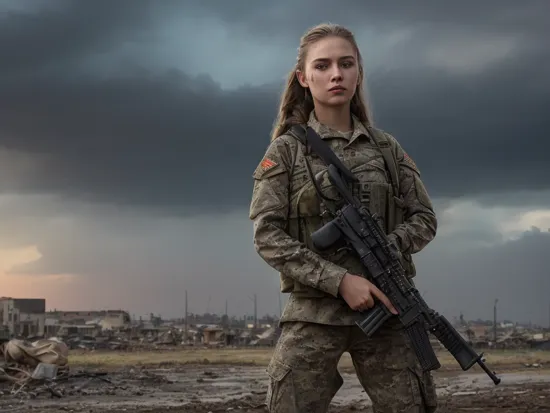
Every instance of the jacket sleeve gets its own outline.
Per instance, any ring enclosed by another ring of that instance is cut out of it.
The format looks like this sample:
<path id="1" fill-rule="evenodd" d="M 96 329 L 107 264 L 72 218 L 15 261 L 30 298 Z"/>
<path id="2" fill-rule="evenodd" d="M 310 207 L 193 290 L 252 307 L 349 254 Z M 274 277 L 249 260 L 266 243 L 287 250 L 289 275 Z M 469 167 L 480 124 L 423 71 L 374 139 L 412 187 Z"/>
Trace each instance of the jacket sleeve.
<path id="1" fill-rule="evenodd" d="M 425 248 L 427 244 L 433 240 L 437 231 L 437 221 L 432 202 L 426 188 L 421 179 L 419 170 L 415 163 L 396 140 L 392 137 L 399 168 L 400 191 L 404 205 L 404 222 L 396 227 L 392 233 L 401 251 L 407 254 L 413 254 L 418 252 Z"/>
<path id="2" fill-rule="evenodd" d="M 253 223 L 254 245 L 257 252 L 268 265 L 303 284 L 323 291 L 337 298 L 340 283 L 347 271 L 339 266 L 323 258 L 300 242 L 289 235 L 286 231 L 289 207 L 289 172 L 292 160 L 291 152 L 288 145 L 280 138 L 272 142 L 254 173 L 254 184 L 249 216 Z"/>

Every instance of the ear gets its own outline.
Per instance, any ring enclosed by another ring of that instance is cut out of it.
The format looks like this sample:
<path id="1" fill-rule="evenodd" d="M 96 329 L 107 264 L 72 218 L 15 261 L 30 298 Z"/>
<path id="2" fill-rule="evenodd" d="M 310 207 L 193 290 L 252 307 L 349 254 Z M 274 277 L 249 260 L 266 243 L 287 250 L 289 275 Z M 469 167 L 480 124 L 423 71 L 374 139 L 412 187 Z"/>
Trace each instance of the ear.
<path id="1" fill-rule="evenodd" d="M 300 70 L 296 70 L 296 76 L 298 80 L 298 81 L 302 87 L 307 88 L 308 86 L 307 77 L 306 79 L 305 73 Z"/>

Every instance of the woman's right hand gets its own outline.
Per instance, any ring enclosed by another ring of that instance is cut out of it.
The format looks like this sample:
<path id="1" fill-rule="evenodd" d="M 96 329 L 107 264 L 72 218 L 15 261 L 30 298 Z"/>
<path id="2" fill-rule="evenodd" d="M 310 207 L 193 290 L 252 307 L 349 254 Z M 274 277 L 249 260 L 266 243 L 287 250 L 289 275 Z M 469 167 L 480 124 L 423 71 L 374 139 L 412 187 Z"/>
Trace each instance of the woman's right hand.
<path id="1" fill-rule="evenodd" d="M 399 314 L 386 295 L 381 291 L 372 283 L 364 277 L 347 273 L 342 279 L 339 288 L 339 292 L 351 309 L 358 311 L 363 311 L 374 306 L 375 304 L 374 297 L 378 298 L 394 315 Z"/>

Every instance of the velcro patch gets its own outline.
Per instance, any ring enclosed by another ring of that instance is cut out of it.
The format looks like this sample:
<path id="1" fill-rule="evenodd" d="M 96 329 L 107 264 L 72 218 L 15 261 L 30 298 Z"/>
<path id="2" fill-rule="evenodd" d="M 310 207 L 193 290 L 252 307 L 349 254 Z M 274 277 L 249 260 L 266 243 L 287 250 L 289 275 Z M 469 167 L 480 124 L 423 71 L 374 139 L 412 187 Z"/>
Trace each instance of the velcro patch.
<path id="1" fill-rule="evenodd" d="M 267 171 L 272 169 L 278 165 L 276 162 L 266 157 L 261 161 L 260 166 L 263 172 L 267 172 Z"/>
<path id="2" fill-rule="evenodd" d="M 269 177 L 274 176 L 285 171 L 283 165 L 266 156 L 265 156 L 257 166 L 252 176 L 256 179 L 263 179 Z"/>

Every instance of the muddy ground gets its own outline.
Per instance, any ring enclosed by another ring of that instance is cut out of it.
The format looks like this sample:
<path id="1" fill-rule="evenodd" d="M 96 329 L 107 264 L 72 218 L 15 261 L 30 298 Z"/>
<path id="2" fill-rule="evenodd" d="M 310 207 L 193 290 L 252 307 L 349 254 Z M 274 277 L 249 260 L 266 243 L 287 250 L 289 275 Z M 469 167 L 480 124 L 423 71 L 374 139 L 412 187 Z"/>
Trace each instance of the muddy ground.
<path id="1" fill-rule="evenodd" d="M 22 388 L 6 383 L 0 383 L 0 412 L 43 412 L 47 413 L 66 412 L 137 412 L 185 412 L 189 413 L 230 412 L 234 413 L 266 411 L 262 404 L 266 394 L 266 380 L 265 367 L 250 366 L 206 365 L 191 365 L 123 368 L 96 376 L 91 369 L 84 373 L 75 368 L 70 371 L 73 377 L 48 385 L 33 383 Z M 439 412 L 550 412 L 550 370 L 517 366 L 500 374 L 503 383 L 496 387 L 484 374 L 446 371 L 436 373 L 440 405 Z M 331 413 L 360 412 L 371 412 L 369 399 L 360 386 L 352 371 L 343 371 L 345 383 L 334 399 L 331 409 Z"/>

